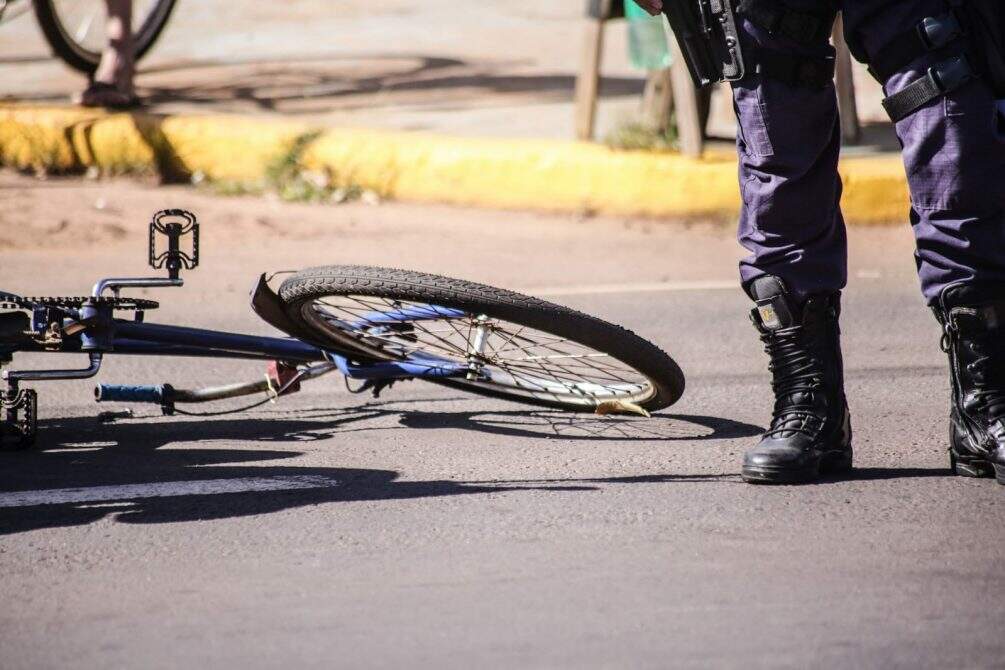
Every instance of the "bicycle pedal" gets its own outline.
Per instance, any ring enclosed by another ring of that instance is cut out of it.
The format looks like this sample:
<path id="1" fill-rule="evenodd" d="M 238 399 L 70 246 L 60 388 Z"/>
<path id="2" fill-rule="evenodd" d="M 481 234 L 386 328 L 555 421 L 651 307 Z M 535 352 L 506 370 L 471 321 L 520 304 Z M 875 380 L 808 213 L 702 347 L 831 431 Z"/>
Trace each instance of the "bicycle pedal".
<path id="1" fill-rule="evenodd" d="M 191 270 L 199 265 L 199 225 L 195 215 L 187 210 L 177 209 L 165 209 L 154 214 L 149 225 L 149 241 L 148 264 L 155 269 L 167 268 L 170 279 L 177 279 L 181 269 Z M 190 237 L 187 248 L 182 248 L 182 239 Z M 158 236 L 163 236 L 166 240 L 162 243 L 158 243 Z"/>
<path id="2" fill-rule="evenodd" d="M 9 451 L 27 449 L 34 443 L 37 430 L 37 392 L 32 389 L 21 389 L 15 392 L 0 391 L 0 410 L 3 414 L 0 424 L 0 449 Z"/>

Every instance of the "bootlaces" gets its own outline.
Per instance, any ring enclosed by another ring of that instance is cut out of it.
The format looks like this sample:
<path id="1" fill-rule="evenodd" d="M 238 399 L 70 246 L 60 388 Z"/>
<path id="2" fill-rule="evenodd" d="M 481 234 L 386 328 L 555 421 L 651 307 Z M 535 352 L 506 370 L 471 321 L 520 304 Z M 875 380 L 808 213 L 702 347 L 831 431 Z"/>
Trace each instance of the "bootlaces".
<path id="1" fill-rule="evenodd" d="M 770 360 L 768 369 L 772 374 L 772 388 L 776 398 L 771 427 L 764 435 L 772 436 L 788 432 L 800 432 L 813 437 L 824 421 L 813 401 L 822 384 L 819 363 L 809 352 L 803 340 L 803 328 L 795 328 L 784 332 L 769 333 L 761 336 Z M 819 420 L 808 422 L 804 420 L 811 417 Z"/>

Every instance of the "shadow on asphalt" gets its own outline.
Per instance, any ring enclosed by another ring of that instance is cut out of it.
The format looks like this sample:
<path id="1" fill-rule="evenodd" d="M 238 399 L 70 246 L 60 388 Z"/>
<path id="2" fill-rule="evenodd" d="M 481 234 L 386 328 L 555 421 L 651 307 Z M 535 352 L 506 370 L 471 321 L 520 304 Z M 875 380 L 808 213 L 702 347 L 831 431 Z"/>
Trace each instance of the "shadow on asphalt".
<path id="1" fill-rule="evenodd" d="M 463 482 L 467 484 L 504 484 L 508 485 L 519 484 L 523 485 L 536 484 L 566 485 L 573 484 L 616 484 L 700 482 L 716 482 L 745 484 L 738 473 L 723 473 L 719 474 L 662 474 L 601 478 L 566 478 L 513 480 L 487 480 Z M 812 483 L 812 485 L 829 484 L 842 482 L 930 477 L 943 477 L 951 475 L 948 469 L 903 468 L 856 468 L 840 477 L 829 476 Z M 760 485 L 759 488 L 774 488 L 769 485 Z"/>
<path id="2" fill-rule="evenodd" d="M 316 488 L 139 497 L 129 498 L 123 493 L 109 500 L 0 507 L 0 535 L 35 529 L 88 524 L 113 513 L 117 521 L 128 523 L 159 523 L 256 515 L 329 502 L 400 499 L 522 490 L 583 491 L 603 482 L 519 482 L 397 481 L 399 473 L 389 470 L 304 467 L 274 463 L 304 455 L 294 447 L 349 433 L 380 430 L 459 429 L 517 438 L 576 440 L 580 441 L 691 440 L 721 439 L 754 435 L 759 427 L 710 416 L 657 415 L 654 419 L 607 417 L 551 411 L 419 411 L 409 407 L 416 403 L 445 402 L 453 399 L 424 399 L 420 401 L 376 401 L 355 407 L 294 410 L 241 415 L 237 418 L 150 417 L 103 424 L 91 416 L 41 420 L 36 450 L 0 454 L 0 493 L 83 489 L 85 494 L 96 487 L 117 487 L 180 482 L 187 484 L 263 478 L 280 481 L 322 481 Z M 283 444 L 284 449 L 194 446 L 205 442 Z M 698 481 L 704 477 L 662 476 L 658 481 Z M 614 478 L 610 482 L 629 483 L 628 479 Z"/>
<path id="3" fill-rule="evenodd" d="M 187 485 L 235 480 L 314 481 L 309 488 L 167 495 L 115 495 L 102 499 L 44 504 L 0 505 L 0 534 L 92 523 L 112 514 L 123 523 L 159 523 L 242 517 L 325 503 L 371 500 L 388 500 L 528 490 L 545 491 L 589 491 L 608 484 L 707 482 L 741 483 L 736 474 L 660 474 L 609 478 L 469 481 L 398 481 L 399 473 L 391 470 L 315 467 L 275 464 L 304 455 L 298 449 L 226 448 L 196 446 L 176 447 L 173 443 L 246 442 L 302 446 L 349 432 L 397 429 L 454 428 L 521 438 L 618 441 L 727 439 L 757 435 L 760 427 L 721 418 L 704 416 L 658 415 L 652 419 L 605 417 L 546 411 L 417 411 L 404 407 L 409 401 L 387 401 L 340 409 L 305 409 L 212 420 L 190 417 L 135 419 L 109 424 L 99 423 L 93 416 L 42 420 L 38 450 L 0 454 L 0 499 L 4 493 L 83 489 L 84 494 L 95 488 L 180 483 Z M 846 479 L 873 480 L 947 475 L 945 470 L 867 468 L 853 471 Z M 422 403 L 446 401 L 423 399 Z M 337 441 L 329 446 L 337 452 Z"/>
<path id="4" fill-rule="evenodd" d="M 395 104 L 425 104 L 440 106 L 449 101 L 466 107 L 486 95 L 531 98 L 536 102 L 571 100 L 575 82 L 574 74 L 524 74 L 513 71 L 522 61 L 477 61 L 423 54 L 342 54 L 259 58 L 195 59 L 140 66 L 139 93 L 147 104 L 182 103 L 227 108 L 227 104 L 242 103 L 263 111 L 278 111 L 292 115 L 325 111 L 330 108 L 345 110 L 364 109 Z M 601 77 L 600 92 L 603 96 L 639 95 L 645 86 L 643 77 Z M 24 101 L 66 100 L 65 92 L 43 92 L 18 97 Z M 151 75 L 168 75 L 175 81 L 147 84 Z"/>
<path id="5" fill-rule="evenodd" d="M 813 484 L 820 485 L 832 484 L 849 481 L 867 481 L 909 478 L 946 477 L 952 476 L 949 468 L 883 468 L 870 467 L 866 468 L 855 468 L 849 472 L 824 476 Z"/>
<path id="6" fill-rule="evenodd" d="M 124 523 L 159 523 L 227 518 L 263 514 L 291 508 L 334 502 L 401 499 L 520 490 L 584 490 L 588 487 L 473 485 L 452 481 L 396 481 L 399 473 L 388 470 L 261 465 L 267 462 L 291 459 L 304 454 L 296 450 L 221 448 L 175 448 L 171 443 L 209 440 L 302 443 L 330 437 L 332 424 L 344 425 L 374 416 L 364 411 L 334 421 L 253 418 L 218 420 L 191 419 L 123 422 L 111 425 L 99 424 L 92 416 L 42 421 L 40 439 L 45 445 L 39 450 L 0 454 L 0 494 L 21 491 L 86 489 L 172 482 L 211 483 L 223 480 L 260 479 L 321 482 L 315 488 L 303 488 L 146 497 L 118 497 L 96 501 L 0 507 L 0 534 L 91 523 L 111 514 Z"/>

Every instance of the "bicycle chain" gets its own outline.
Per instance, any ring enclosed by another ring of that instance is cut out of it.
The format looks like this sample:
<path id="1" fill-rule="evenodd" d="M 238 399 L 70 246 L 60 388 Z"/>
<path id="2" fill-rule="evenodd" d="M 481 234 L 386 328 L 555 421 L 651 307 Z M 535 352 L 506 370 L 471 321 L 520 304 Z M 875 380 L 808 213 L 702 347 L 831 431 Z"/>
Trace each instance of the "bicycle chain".
<path id="1" fill-rule="evenodd" d="M 0 307 L 4 308 L 31 309 L 37 305 L 60 308 L 79 308 L 87 304 L 102 307 L 110 307 L 117 310 L 149 310 L 158 308 L 160 303 L 151 300 L 128 297 L 80 297 L 60 296 L 38 297 L 24 297 L 7 294 L 0 294 Z"/>

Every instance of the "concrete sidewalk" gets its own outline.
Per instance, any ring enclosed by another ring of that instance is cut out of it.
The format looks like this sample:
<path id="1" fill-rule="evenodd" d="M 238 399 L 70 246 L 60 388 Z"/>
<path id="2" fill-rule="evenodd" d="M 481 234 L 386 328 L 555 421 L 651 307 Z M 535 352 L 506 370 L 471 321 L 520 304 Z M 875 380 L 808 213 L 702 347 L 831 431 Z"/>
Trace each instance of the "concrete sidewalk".
<path id="1" fill-rule="evenodd" d="M 291 163 L 301 178 L 344 189 L 372 191 L 384 198 L 506 208 L 680 218 L 729 218 L 739 207 L 735 160 L 729 155 L 709 153 L 697 160 L 674 153 L 614 150 L 601 145 L 554 140 L 467 138 L 436 134 L 354 129 L 319 129 L 300 123 L 214 115 L 109 114 L 81 109 L 0 106 L 0 164 L 35 170 L 78 171 L 95 167 L 106 173 L 155 173 L 175 179 L 200 177 L 225 184 L 228 190 L 247 191 L 245 184 L 261 184 L 277 163 Z M 839 167 L 845 185 L 841 204 L 848 223 L 871 224 L 901 220 L 908 197 L 899 158 L 862 157 L 843 160 Z"/>
<path id="2" fill-rule="evenodd" d="M 231 113 L 289 117 L 319 125 L 432 131 L 458 135 L 571 139 L 573 135 L 572 94 L 581 47 L 584 12 L 581 0 L 462 3 L 433 0 L 425 3 L 298 0 L 279 4 L 210 0 L 180 4 L 154 50 L 140 63 L 138 84 L 153 113 Z M 52 58 L 31 15 L 0 26 L 0 100 L 64 105 L 84 84 L 83 78 Z M 628 64 L 625 21 L 612 21 L 606 31 L 597 137 L 601 139 L 620 123 L 637 115 L 645 75 Z M 887 125 L 878 86 L 861 67 L 856 69 L 859 113 L 867 124 Z M 710 130 L 717 136 L 732 137 L 735 124 L 728 104 L 714 104 Z M 897 148 L 889 127 L 868 132 L 869 147 Z"/>

